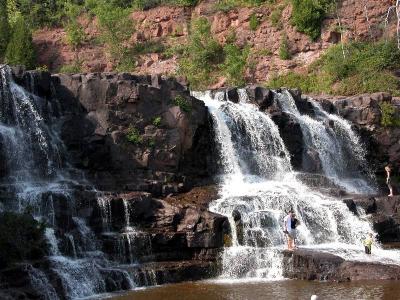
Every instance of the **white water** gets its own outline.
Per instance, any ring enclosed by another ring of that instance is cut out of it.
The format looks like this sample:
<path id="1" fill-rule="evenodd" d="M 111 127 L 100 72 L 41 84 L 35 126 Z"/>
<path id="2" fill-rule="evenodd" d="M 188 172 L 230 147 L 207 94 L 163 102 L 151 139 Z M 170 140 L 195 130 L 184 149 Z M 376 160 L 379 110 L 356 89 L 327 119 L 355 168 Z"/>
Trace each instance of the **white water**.
<path id="1" fill-rule="evenodd" d="M 261 112 L 254 106 L 247 102 L 242 90 L 239 95 L 242 102 L 237 104 L 227 101 L 218 101 L 222 96 L 211 97 L 211 93 L 193 93 L 194 96 L 204 101 L 212 116 L 215 130 L 215 141 L 219 149 L 220 161 L 223 172 L 219 199 L 210 204 L 210 210 L 228 216 L 232 227 L 233 247 L 226 248 L 223 257 L 223 273 L 221 278 L 231 279 L 240 278 L 262 278 L 273 280 L 282 278 L 281 250 L 285 248 L 285 237 L 282 229 L 283 221 L 287 211 L 292 208 L 301 224 L 298 228 L 298 243 L 304 247 L 318 248 L 322 251 L 335 253 L 347 259 L 400 263 L 400 257 L 398 251 L 384 251 L 378 245 L 370 257 L 363 253 L 362 240 L 372 229 L 368 221 L 353 214 L 341 200 L 318 193 L 300 182 L 291 168 L 289 155 L 279 134 L 278 128 L 268 115 Z M 335 115 L 324 114 L 323 110 L 317 111 L 322 115 L 320 120 L 300 115 L 291 96 L 276 94 L 277 99 L 285 111 L 293 115 L 301 125 L 306 145 L 318 149 L 325 174 L 349 191 L 370 192 L 367 180 L 362 177 L 361 173 L 351 173 L 358 180 L 348 180 L 344 176 L 348 170 L 348 161 L 338 161 L 346 158 L 342 152 L 343 143 L 347 142 L 353 149 L 352 155 L 362 163 L 364 159 L 358 138 L 346 121 Z M 243 243 L 240 245 L 232 215 L 233 211 L 240 212 L 243 228 Z M 342 132 L 341 138 L 337 138 L 333 132 L 326 128 L 322 118 L 336 121 L 337 130 Z M 315 103 L 316 109 L 321 108 Z"/>
<path id="2" fill-rule="evenodd" d="M 276 98 L 283 111 L 290 114 L 300 124 L 306 148 L 306 151 L 313 151 L 317 153 L 321 162 L 324 174 L 334 182 L 348 191 L 359 194 L 371 194 L 376 192 L 374 181 L 371 176 L 363 176 L 359 171 L 367 166 L 365 159 L 365 151 L 362 146 L 359 138 L 351 128 L 351 124 L 347 121 L 337 115 L 329 114 L 322 109 L 319 104 L 311 100 L 316 116 L 315 118 L 300 113 L 290 92 L 286 90 L 278 94 Z M 333 123 L 332 129 L 329 122 Z"/>
<path id="3" fill-rule="evenodd" d="M 45 236 L 49 245 L 49 254 L 47 258 L 51 270 L 45 267 L 44 271 L 30 266 L 28 271 L 32 284 L 45 299 L 58 299 L 57 293 L 51 284 L 60 283 L 67 299 L 82 298 L 107 291 L 105 277 L 121 279 L 128 283 L 128 287 L 133 288 L 134 284 L 129 273 L 108 261 L 94 233 L 78 210 L 81 209 L 79 201 L 90 201 L 91 195 L 98 194 L 84 178 L 83 173 L 72 168 L 68 163 L 66 151 L 57 131 L 59 124 L 53 123 L 58 121 L 50 114 L 54 108 L 60 112 L 60 105 L 56 99 L 46 100 L 31 94 L 35 89 L 34 77 L 30 76 L 30 93 L 12 80 L 11 71 L 8 67 L 3 67 L 0 72 L 0 160 L 4 162 L 0 179 L 3 188 L 12 195 L 1 203 L 1 209 L 22 213 L 27 211 L 40 221 L 46 223 Z M 103 220 L 104 230 L 109 230 L 111 222 L 111 206 L 107 199 L 97 199 Z M 47 271 L 53 274 L 52 281 L 47 278 Z M 75 197 L 81 191 L 84 199 Z M 129 225 L 129 216 L 127 216 L 127 225 Z"/>

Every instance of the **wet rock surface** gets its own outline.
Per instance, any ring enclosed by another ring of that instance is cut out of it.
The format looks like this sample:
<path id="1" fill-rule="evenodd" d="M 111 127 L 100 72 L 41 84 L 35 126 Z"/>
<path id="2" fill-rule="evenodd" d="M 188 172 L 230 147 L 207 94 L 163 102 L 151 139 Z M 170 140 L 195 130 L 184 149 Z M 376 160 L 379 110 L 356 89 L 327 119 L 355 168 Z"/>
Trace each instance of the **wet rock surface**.
<path id="1" fill-rule="evenodd" d="M 283 263 L 284 264 L 283 273 L 285 277 L 293 279 L 329 281 L 340 281 L 373 280 L 400 280 L 400 266 L 396 265 L 392 265 L 363 261 L 346 261 L 342 258 L 334 254 L 319 252 L 318 250 L 302 249 L 298 249 L 294 251 L 283 251 L 284 258 Z"/>

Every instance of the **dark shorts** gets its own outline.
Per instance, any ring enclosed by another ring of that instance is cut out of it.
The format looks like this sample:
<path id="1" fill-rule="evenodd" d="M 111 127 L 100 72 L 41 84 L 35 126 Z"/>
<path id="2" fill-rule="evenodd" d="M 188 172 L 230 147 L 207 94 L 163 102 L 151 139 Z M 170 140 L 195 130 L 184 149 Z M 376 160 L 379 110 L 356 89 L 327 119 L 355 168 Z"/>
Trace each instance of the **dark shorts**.
<path id="1" fill-rule="evenodd" d="M 371 254 L 371 248 L 367 246 L 365 246 L 365 253 L 367 254 Z"/>

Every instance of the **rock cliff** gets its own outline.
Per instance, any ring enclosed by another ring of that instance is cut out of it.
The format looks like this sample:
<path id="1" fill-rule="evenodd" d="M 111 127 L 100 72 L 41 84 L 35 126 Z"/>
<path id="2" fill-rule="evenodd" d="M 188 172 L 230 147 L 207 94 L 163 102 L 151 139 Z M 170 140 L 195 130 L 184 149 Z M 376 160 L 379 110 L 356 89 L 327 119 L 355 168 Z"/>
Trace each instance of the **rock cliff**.
<path id="1" fill-rule="evenodd" d="M 338 1 L 338 6 L 323 22 L 321 38 L 316 41 L 311 41 L 309 37 L 304 34 L 297 32 L 290 19 L 291 13 L 291 6 L 284 1 L 279 0 L 273 5 L 266 4 L 258 7 L 239 7 L 226 11 L 219 11 L 216 7 L 216 0 L 201 1 L 196 7 L 180 7 L 162 6 L 143 11 L 133 12 L 131 16 L 136 24 L 136 32 L 132 35 L 131 43 L 154 41 L 164 44 L 168 47 L 186 43 L 189 31 L 189 26 L 191 19 L 201 16 L 206 17 L 212 25 L 212 33 L 219 41 L 224 42 L 231 32 L 236 31 L 238 45 L 248 44 L 252 48 L 255 70 L 247 74 L 249 82 L 264 82 L 275 74 L 285 73 L 290 70 L 302 71 L 320 56 L 328 47 L 341 42 L 341 35 L 338 31 L 339 27 L 344 27 L 342 41 L 356 40 L 377 39 L 383 36 L 393 34 L 395 27 L 395 21 L 390 18 L 389 27 L 385 31 L 383 23 L 388 8 L 394 1 L 387 0 L 381 1 L 377 0 L 359 1 L 352 0 Z M 83 69 L 90 72 L 109 71 L 114 70 L 113 62 L 107 57 L 104 45 L 99 45 L 92 42 L 98 38 L 99 32 L 96 26 L 96 21 L 89 18 L 82 17 L 80 21 L 87 36 L 87 41 L 77 52 L 65 42 L 66 32 L 61 28 L 45 28 L 34 33 L 34 41 L 38 49 L 40 65 L 47 65 L 53 72 L 63 65 L 72 64 L 78 55 L 83 64 Z M 142 54 L 138 60 L 135 72 L 143 74 L 175 74 L 177 67 L 177 56 L 167 57 L 159 53 Z M 288 60 L 279 59 L 279 50 L 283 34 L 288 36 L 289 44 L 289 51 L 294 59 Z M 251 15 L 256 15 L 260 25 L 254 31 L 249 27 Z M 273 21 L 277 12 L 279 16 L 278 21 Z"/>

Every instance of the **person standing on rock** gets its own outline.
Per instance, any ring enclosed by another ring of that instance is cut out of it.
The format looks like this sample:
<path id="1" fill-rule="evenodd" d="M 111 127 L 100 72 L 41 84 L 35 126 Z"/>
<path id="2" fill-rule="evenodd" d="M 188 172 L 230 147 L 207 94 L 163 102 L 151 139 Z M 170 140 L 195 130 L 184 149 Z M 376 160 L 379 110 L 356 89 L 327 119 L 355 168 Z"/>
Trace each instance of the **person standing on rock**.
<path id="1" fill-rule="evenodd" d="M 289 251 L 292 251 L 294 248 L 294 234 L 292 230 L 292 216 L 293 212 L 291 209 L 288 213 L 288 214 L 284 219 L 284 228 L 283 230 L 286 235 L 287 239 L 287 246 Z"/>
<path id="2" fill-rule="evenodd" d="M 293 240 L 293 248 L 295 249 L 297 248 L 296 243 L 297 235 L 297 231 L 296 229 L 300 222 L 299 221 L 296 217 L 294 212 L 292 213 L 291 226 L 291 236 Z"/>
<path id="3" fill-rule="evenodd" d="M 385 168 L 386 173 L 387 175 L 386 179 L 386 183 L 388 187 L 390 192 L 388 196 L 388 197 L 392 197 L 393 195 L 393 189 L 391 183 L 391 172 L 392 170 L 391 165 L 387 165 Z"/>
<path id="4" fill-rule="evenodd" d="M 372 233 L 369 233 L 368 237 L 364 240 L 365 253 L 367 254 L 371 254 L 371 250 L 373 242 L 373 237 Z"/>

